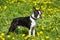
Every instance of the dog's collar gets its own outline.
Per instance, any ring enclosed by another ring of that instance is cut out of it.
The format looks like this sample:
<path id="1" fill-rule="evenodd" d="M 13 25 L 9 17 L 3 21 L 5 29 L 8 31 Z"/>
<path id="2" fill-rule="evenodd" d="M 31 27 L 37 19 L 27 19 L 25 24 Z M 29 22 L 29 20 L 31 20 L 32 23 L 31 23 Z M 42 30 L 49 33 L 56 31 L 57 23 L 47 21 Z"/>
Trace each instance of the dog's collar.
<path id="1" fill-rule="evenodd" d="M 34 18 L 31 16 L 32 19 L 36 20 L 38 19 Z"/>

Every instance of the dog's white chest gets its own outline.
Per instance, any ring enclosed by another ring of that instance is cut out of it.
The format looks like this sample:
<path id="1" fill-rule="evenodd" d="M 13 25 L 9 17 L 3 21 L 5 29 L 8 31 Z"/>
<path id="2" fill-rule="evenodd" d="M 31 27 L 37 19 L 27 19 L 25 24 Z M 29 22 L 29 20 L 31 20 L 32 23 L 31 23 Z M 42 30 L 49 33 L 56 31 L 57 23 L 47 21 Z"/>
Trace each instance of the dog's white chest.
<path id="1" fill-rule="evenodd" d="M 35 27 L 36 25 L 36 21 L 34 19 L 30 18 L 31 22 L 31 27 Z"/>

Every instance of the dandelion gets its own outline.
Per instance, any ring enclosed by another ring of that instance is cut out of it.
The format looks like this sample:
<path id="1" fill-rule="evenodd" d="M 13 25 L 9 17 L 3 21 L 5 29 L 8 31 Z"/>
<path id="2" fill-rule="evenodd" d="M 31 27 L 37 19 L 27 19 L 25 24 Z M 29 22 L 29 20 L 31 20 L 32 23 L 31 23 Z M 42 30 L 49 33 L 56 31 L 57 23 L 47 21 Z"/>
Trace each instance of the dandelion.
<path id="1" fill-rule="evenodd" d="M 34 40 L 36 39 L 31 39 Z"/>
<path id="2" fill-rule="evenodd" d="M 12 0 L 11 4 L 12 3 L 14 3 L 14 0 Z"/>
<path id="3" fill-rule="evenodd" d="M 32 2 L 32 0 L 29 0 L 29 2 Z"/>
<path id="4" fill-rule="evenodd" d="M 45 29 L 43 25 L 42 28 L 43 31 Z M 44 15 L 43 14 L 43 16 L 44 16 Z"/>
<path id="5" fill-rule="evenodd" d="M 18 2 L 18 6 L 20 6 L 20 2 Z"/>
<path id="6" fill-rule="evenodd" d="M 47 15 L 50 17 L 51 17 L 51 15 Z"/>
<path id="7" fill-rule="evenodd" d="M 7 3 L 9 2 L 7 1 L 6 1 Z"/>
<path id="8" fill-rule="evenodd" d="M 49 1 L 48 3 L 51 4 L 53 3 Z"/>
<path id="9" fill-rule="evenodd" d="M 23 0 L 23 2 L 26 2 L 26 0 Z"/>
<path id="10" fill-rule="evenodd" d="M 22 34 L 22 37 L 26 36 L 24 35 L 26 34 Z"/>
<path id="11" fill-rule="evenodd" d="M 4 33 L 1 33 L 2 36 L 4 36 Z"/>
<path id="12" fill-rule="evenodd" d="M 60 10 L 57 10 L 58 13 Z"/>
<path id="13" fill-rule="evenodd" d="M 40 3 L 38 0 L 37 3 Z"/>
<path id="14" fill-rule="evenodd" d="M 53 11 L 56 12 L 56 10 Z"/>
<path id="15" fill-rule="evenodd" d="M 43 34 L 43 31 L 40 31 L 40 34 Z"/>
<path id="16" fill-rule="evenodd" d="M 43 37 L 41 40 L 45 40 Z"/>
<path id="17" fill-rule="evenodd" d="M 32 36 L 28 35 L 24 38 L 27 39 Z"/>
<path id="18" fill-rule="evenodd" d="M 43 17 L 46 15 L 42 14 Z"/>
<path id="19" fill-rule="evenodd" d="M 0 8 L 1 10 L 1 5 Z"/>
<path id="20" fill-rule="evenodd" d="M 44 37 L 47 39 L 50 37 L 48 36 Z"/>
<path id="21" fill-rule="evenodd" d="M 0 35 L 0 39 L 5 40 L 5 38 Z"/>
<path id="22" fill-rule="evenodd" d="M 48 8 L 48 11 L 52 11 L 53 9 L 52 8 Z"/>
<path id="23" fill-rule="evenodd" d="M 56 40 L 59 40 L 59 38 L 56 38 Z"/>
<path id="24" fill-rule="evenodd" d="M 4 7 L 4 10 L 8 9 L 7 8 L 6 4 Z"/>
<path id="25" fill-rule="evenodd" d="M 16 3 L 18 0 L 15 0 Z"/>
<path id="26" fill-rule="evenodd" d="M 35 1 L 32 2 L 36 5 L 37 5 L 37 2 Z"/>
<path id="27" fill-rule="evenodd" d="M 7 38 L 10 38 L 12 36 L 8 35 L 7 34 Z"/>
<path id="28" fill-rule="evenodd" d="M 14 40 L 16 38 L 13 37 L 12 39 Z"/>
<path id="29" fill-rule="evenodd" d="M 40 34 L 40 32 L 37 32 L 38 37 Z"/>
<path id="30" fill-rule="evenodd" d="M 46 8 L 42 6 L 41 7 L 43 11 L 46 9 Z"/>
<path id="31" fill-rule="evenodd" d="M 44 2 L 44 0 L 40 0 L 43 2 Z"/>
<path id="32" fill-rule="evenodd" d="M 49 2 L 44 2 L 42 3 L 47 4 Z"/>

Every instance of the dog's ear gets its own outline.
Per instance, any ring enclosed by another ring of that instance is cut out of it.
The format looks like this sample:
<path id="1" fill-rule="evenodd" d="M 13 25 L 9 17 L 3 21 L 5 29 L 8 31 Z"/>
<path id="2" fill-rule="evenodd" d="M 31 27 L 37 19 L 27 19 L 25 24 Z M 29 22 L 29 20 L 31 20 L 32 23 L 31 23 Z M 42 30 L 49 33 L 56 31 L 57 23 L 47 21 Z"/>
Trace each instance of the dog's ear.
<path id="1" fill-rule="evenodd" d="M 40 6 L 39 10 L 42 11 L 42 8 Z"/>
<path id="2" fill-rule="evenodd" d="M 41 13 L 42 15 L 42 8 L 40 6 L 39 10 Z"/>
<path id="3" fill-rule="evenodd" d="M 36 9 L 37 8 L 33 7 L 33 11 L 36 11 Z"/>

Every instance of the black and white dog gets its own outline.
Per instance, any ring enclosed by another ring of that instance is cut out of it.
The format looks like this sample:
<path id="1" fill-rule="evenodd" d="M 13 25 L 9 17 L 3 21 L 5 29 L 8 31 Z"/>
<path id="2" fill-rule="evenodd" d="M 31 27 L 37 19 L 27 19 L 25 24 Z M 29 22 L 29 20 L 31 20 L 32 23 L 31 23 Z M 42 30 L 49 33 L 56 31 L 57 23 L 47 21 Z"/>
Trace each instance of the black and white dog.
<path id="1" fill-rule="evenodd" d="M 35 33 L 36 21 L 38 18 L 41 18 L 41 10 L 36 10 L 34 6 L 33 9 L 33 14 L 30 16 L 25 17 L 21 17 L 13 19 L 13 20 L 9 29 L 9 32 L 7 33 L 12 32 L 18 27 L 16 26 L 23 26 L 28 28 L 29 29 L 28 33 L 29 31 L 29 35 L 31 35 L 35 36 Z M 32 33 L 31 34 L 31 32 L 32 32 Z"/>

